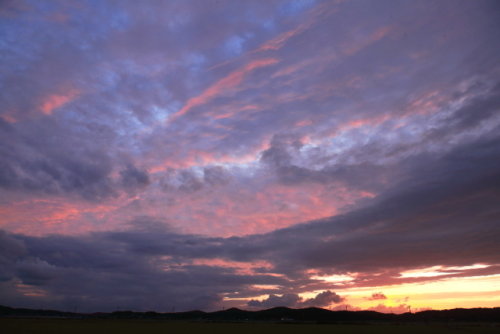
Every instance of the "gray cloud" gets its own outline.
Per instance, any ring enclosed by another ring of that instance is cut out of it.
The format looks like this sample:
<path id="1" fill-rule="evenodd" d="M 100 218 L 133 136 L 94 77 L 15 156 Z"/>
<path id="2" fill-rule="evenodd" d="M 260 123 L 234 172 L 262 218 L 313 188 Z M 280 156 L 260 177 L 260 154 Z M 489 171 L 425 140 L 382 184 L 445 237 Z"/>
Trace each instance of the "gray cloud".
<path id="1" fill-rule="evenodd" d="M 46 261 L 36 259 L 34 260 L 17 262 L 15 266 L 16 276 L 21 280 L 23 284 L 32 285 L 34 286 L 45 285 L 49 283 L 49 281 L 54 280 L 57 276 L 57 268 L 47 263 Z"/>
<path id="2" fill-rule="evenodd" d="M 24 243 L 20 240 L 13 237 L 4 231 L 0 229 L 0 281 L 9 281 L 15 277 L 13 265 L 18 257 L 28 252 Z"/>
<path id="3" fill-rule="evenodd" d="M 120 172 L 122 179 L 123 186 L 130 192 L 133 193 L 137 188 L 141 189 L 147 186 L 151 183 L 150 178 L 147 171 L 140 170 L 136 168 L 136 167 L 132 165 L 128 165 L 126 169 Z"/>
<path id="4" fill-rule="evenodd" d="M 302 302 L 301 304 L 304 308 L 306 306 L 319 307 L 326 307 L 333 303 L 337 304 L 342 302 L 345 301 L 345 297 L 340 296 L 334 292 L 327 290 L 316 295 L 316 297 L 308 299 Z"/>
<path id="5" fill-rule="evenodd" d="M 297 294 L 293 293 L 287 293 L 280 296 L 272 294 L 268 296 L 268 298 L 261 301 L 253 299 L 249 301 L 247 305 L 253 307 L 267 308 L 283 306 L 286 307 L 296 307 L 300 308 L 311 307 L 326 307 L 333 303 L 337 304 L 344 301 L 346 299 L 333 292 L 329 290 L 317 294 L 314 298 L 310 298 L 305 300 Z"/>

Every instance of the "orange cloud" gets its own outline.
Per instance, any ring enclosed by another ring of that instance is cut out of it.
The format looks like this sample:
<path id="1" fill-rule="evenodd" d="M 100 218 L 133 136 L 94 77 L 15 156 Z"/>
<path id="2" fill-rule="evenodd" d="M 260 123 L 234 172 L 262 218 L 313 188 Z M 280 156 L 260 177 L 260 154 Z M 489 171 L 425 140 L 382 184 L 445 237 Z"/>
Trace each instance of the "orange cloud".
<path id="1" fill-rule="evenodd" d="M 46 291 L 38 287 L 36 287 L 32 285 L 27 285 L 22 283 L 22 281 L 17 278 L 15 278 L 13 282 L 13 284 L 17 291 L 21 293 L 26 296 L 35 297 L 46 297 L 47 295 Z"/>
<path id="2" fill-rule="evenodd" d="M 56 109 L 60 107 L 70 101 L 76 98 L 80 93 L 77 89 L 72 89 L 63 94 L 57 94 L 49 95 L 48 97 L 44 98 L 41 104 L 40 109 L 44 114 L 49 115 Z"/>

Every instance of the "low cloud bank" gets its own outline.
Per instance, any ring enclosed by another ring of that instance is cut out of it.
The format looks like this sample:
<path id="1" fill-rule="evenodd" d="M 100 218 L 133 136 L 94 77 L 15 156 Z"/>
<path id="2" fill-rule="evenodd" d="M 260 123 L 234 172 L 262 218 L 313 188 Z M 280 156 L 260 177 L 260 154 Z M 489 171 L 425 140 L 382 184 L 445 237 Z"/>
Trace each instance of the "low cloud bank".
<path id="1" fill-rule="evenodd" d="M 326 307 L 332 304 L 338 304 L 346 299 L 333 292 L 329 290 L 317 294 L 314 298 L 304 299 L 297 294 L 293 293 L 284 294 L 281 296 L 273 295 L 269 295 L 268 298 L 261 301 L 257 300 L 250 300 L 247 305 L 253 307 L 260 307 L 265 308 L 276 307 L 280 306 L 301 308 L 308 307 Z"/>

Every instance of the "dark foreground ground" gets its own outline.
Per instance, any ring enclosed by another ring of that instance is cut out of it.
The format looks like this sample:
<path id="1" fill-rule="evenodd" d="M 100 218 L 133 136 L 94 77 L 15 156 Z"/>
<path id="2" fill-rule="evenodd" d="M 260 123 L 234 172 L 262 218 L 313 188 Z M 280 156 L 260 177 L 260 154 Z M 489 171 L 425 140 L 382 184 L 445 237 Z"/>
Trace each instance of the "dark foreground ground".
<path id="1" fill-rule="evenodd" d="M 192 333 L 215 334 L 277 334 L 281 333 L 288 334 L 343 334 L 361 334 L 382 333 L 386 334 L 399 333 L 411 334 L 416 333 L 434 334 L 461 333 L 500 333 L 500 324 L 483 323 L 413 324 L 392 323 L 376 324 L 307 324 L 273 323 L 218 323 L 182 322 L 159 320 L 140 320 L 88 319 L 41 319 L 19 318 L 0 318 L 0 333 L 5 334 L 17 333 L 28 334 L 57 334 L 61 333 L 84 334 L 116 333 L 123 334 L 133 333 L 162 334 L 188 334 Z"/>

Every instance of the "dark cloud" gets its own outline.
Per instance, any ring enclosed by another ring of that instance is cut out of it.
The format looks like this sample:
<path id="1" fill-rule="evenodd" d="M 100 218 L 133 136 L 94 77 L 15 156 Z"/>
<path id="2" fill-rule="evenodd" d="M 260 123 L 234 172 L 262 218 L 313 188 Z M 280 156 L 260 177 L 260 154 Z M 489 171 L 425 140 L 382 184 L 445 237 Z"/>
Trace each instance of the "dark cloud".
<path id="1" fill-rule="evenodd" d="M 419 157 L 420 163 L 413 162 L 415 173 L 411 178 L 388 191 L 384 196 L 374 200 L 371 206 L 309 225 L 301 225 L 269 234 L 269 244 L 279 243 L 280 238 L 308 250 L 304 252 L 291 250 L 288 255 L 294 259 L 293 264 L 297 266 L 301 259 L 309 266 L 334 266 L 341 270 L 375 270 L 378 266 L 368 259 L 362 248 L 351 246 L 357 244 L 362 244 L 372 249 L 371 257 L 385 257 L 383 268 L 389 265 L 405 267 L 404 258 L 415 251 L 421 255 L 411 263 L 421 262 L 422 266 L 435 264 L 442 261 L 454 261 L 458 264 L 466 262 L 480 262 L 479 257 L 491 264 L 498 261 L 493 248 L 493 236 L 499 233 L 494 227 L 494 222 L 498 213 L 494 203 L 498 197 L 498 164 L 497 153 L 500 146 L 497 137 L 491 138 L 486 137 L 474 143 L 459 147 L 438 159 L 432 155 Z M 456 250 L 452 245 L 462 245 L 474 249 L 474 240 L 481 240 L 480 253 L 463 254 L 469 260 L 455 258 Z M 308 239 L 323 238 L 323 243 L 308 243 Z M 483 216 L 480 212 L 490 212 L 489 216 Z M 471 220 L 475 221 L 474 226 L 470 225 Z M 284 262 L 284 266 L 292 264 Z M 330 254 L 338 255 L 333 258 Z"/>
<path id="2" fill-rule="evenodd" d="M 126 169 L 120 172 L 121 178 L 122 176 L 122 181 L 123 185 L 128 191 L 133 193 L 136 189 L 140 189 L 145 187 L 149 185 L 151 181 L 147 171 L 137 169 L 134 165 L 128 165 Z"/>
<path id="3" fill-rule="evenodd" d="M 28 252 L 22 241 L 13 237 L 4 231 L 0 229 L 0 281 L 9 281 L 15 277 L 13 265 L 18 257 Z"/>
<path id="4" fill-rule="evenodd" d="M 179 190 L 184 192 L 191 193 L 201 190 L 204 186 L 203 180 L 190 171 L 186 170 L 182 170 L 184 171 L 181 171 L 179 177 L 181 185 L 178 188 Z"/>
<path id="5" fill-rule="evenodd" d="M 205 167 L 203 171 L 204 181 L 210 185 L 213 186 L 225 185 L 230 182 L 231 178 L 231 176 L 227 170 L 220 166 L 211 166 L 209 167 Z"/>
<path id="6" fill-rule="evenodd" d="M 338 304 L 346 299 L 333 292 L 329 290 L 317 294 L 314 298 L 310 298 L 305 300 L 297 294 L 293 293 L 287 293 L 280 296 L 272 294 L 268 296 L 268 298 L 261 301 L 253 299 L 249 301 L 247 305 L 253 307 L 268 308 L 281 306 L 290 307 L 296 307 L 300 308 L 311 307 L 326 307 L 332 304 Z"/>
<path id="7" fill-rule="evenodd" d="M 345 297 L 340 296 L 334 292 L 327 290 L 316 295 L 316 297 L 308 299 L 302 302 L 301 304 L 304 308 L 306 306 L 317 307 L 326 307 L 332 304 L 337 304 L 342 302 L 345 301 Z"/>
<path id="8" fill-rule="evenodd" d="M 15 258 L 27 252 L 27 251 L 23 242 L 13 237 L 6 232 L 0 229 L 0 254 L 4 260 Z"/>
<path id="9" fill-rule="evenodd" d="M 213 308 L 218 306 L 222 302 L 223 298 L 219 295 L 216 293 L 211 293 L 209 292 L 196 296 L 190 300 L 188 305 L 187 307 L 192 310 L 199 309 L 213 309 Z"/>
<path id="10" fill-rule="evenodd" d="M 23 284 L 30 285 L 34 286 L 45 285 L 49 283 L 49 281 L 54 280 L 57 276 L 57 268 L 47 263 L 46 261 L 35 259 L 36 260 L 29 261 L 29 260 L 16 263 L 15 268 L 16 272 L 16 276 L 21 280 Z"/>
<path id="11" fill-rule="evenodd" d="M 439 127 L 428 133 L 426 140 L 438 141 L 464 133 L 470 132 L 479 127 L 487 127 L 487 122 L 494 122 L 494 118 L 500 113 L 500 84 L 498 83 L 491 87 L 486 87 L 479 82 L 469 89 L 478 91 L 487 90 L 484 93 L 463 103 L 458 109 L 443 119 L 439 121 Z"/>
<path id="12" fill-rule="evenodd" d="M 249 306 L 266 308 L 277 307 L 281 306 L 284 307 L 295 307 L 303 299 L 298 294 L 292 293 L 288 293 L 281 296 L 273 295 L 269 295 L 268 298 L 261 301 L 255 300 L 250 300 L 247 305 Z"/>
<path id="13" fill-rule="evenodd" d="M 69 150 L 69 146 L 78 145 L 76 140 L 66 140 L 61 132 L 63 125 L 57 122 L 47 120 L 38 125 L 43 128 L 39 129 L 32 124 L 27 124 L 26 128 L 20 128 L 0 134 L 6 139 L 0 146 L 3 156 L 0 166 L 0 186 L 6 189 L 21 190 L 28 192 L 39 192 L 47 194 L 68 194 L 75 193 L 86 199 L 93 200 L 106 198 L 117 194 L 110 176 L 112 169 L 112 160 L 101 150 L 82 147 Z"/>

